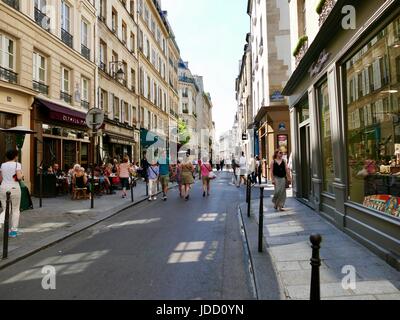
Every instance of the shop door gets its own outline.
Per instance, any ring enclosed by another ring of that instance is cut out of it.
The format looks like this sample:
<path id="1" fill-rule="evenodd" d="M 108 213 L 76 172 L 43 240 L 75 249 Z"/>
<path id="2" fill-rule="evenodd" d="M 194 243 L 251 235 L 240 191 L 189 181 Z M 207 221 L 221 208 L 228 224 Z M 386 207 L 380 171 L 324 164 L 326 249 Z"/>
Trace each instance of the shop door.
<path id="1" fill-rule="evenodd" d="M 63 168 L 72 168 L 77 162 L 78 164 L 77 155 L 78 157 L 77 148 L 77 142 L 64 140 L 63 143 L 63 165 L 62 163 Z M 85 169 L 87 169 L 86 166 Z"/>
<path id="2" fill-rule="evenodd" d="M 310 133 L 310 125 L 306 124 L 300 128 L 300 154 L 301 176 L 301 194 L 303 199 L 309 200 L 312 192 L 311 183 L 312 172 L 311 163 L 311 156 Z"/>

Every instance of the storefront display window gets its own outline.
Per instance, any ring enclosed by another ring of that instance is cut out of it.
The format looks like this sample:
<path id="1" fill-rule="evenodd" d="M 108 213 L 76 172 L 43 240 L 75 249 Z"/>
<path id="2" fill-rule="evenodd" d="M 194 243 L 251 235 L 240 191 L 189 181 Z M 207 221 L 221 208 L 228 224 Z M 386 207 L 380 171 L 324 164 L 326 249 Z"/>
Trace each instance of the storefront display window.
<path id="1" fill-rule="evenodd" d="M 395 217 L 400 217 L 400 116 L 399 112 L 400 94 L 400 69 L 399 65 L 400 53 L 400 35 L 399 28 L 400 16 L 374 37 L 350 59 L 345 63 L 344 67 L 347 90 L 347 131 L 349 183 L 349 199 L 367 207 Z"/>
<path id="2" fill-rule="evenodd" d="M 308 99 L 304 99 L 303 101 L 299 103 L 298 108 L 297 106 L 299 117 L 299 123 L 301 123 L 309 119 L 309 106 Z"/>
<path id="3" fill-rule="evenodd" d="M 6 151 L 15 148 L 15 136 L 11 134 L 7 134 L 2 132 L 0 132 L 0 163 L 2 163 L 6 158 Z M 0 113 L 0 128 L 8 129 L 16 126 L 17 124 L 17 116 L 12 114 L 1 112 Z"/>
<path id="4" fill-rule="evenodd" d="M 329 101 L 328 88 L 326 80 L 317 90 L 318 98 L 318 105 L 320 116 L 321 138 L 321 143 L 322 159 L 323 163 L 322 167 L 323 171 L 323 190 L 330 193 L 334 193 L 333 185 L 334 177 L 334 171 L 332 151 L 331 128 L 331 122 Z"/>

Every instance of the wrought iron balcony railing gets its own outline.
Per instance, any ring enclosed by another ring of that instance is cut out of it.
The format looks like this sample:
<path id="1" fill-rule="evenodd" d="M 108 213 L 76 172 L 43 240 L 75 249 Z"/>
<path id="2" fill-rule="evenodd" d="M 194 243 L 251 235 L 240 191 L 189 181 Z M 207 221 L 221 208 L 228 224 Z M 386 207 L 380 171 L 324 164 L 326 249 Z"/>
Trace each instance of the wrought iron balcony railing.
<path id="1" fill-rule="evenodd" d="M 82 56 L 86 58 L 88 60 L 90 60 L 90 49 L 85 46 L 86 45 L 81 44 L 81 52 Z"/>
<path id="2" fill-rule="evenodd" d="M 107 73 L 107 67 L 106 63 L 102 62 L 100 62 L 99 68 L 106 73 Z"/>
<path id="3" fill-rule="evenodd" d="M 62 28 L 61 31 L 61 40 L 67 45 L 71 48 L 73 48 L 73 36 L 68 32 Z"/>
<path id="4" fill-rule="evenodd" d="M 90 106 L 89 102 L 84 100 L 81 100 L 81 107 L 82 107 L 88 110 Z"/>
<path id="5" fill-rule="evenodd" d="M 66 102 L 67 103 L 71 103 L 72 101 L 72 96 L 66 92 L 61 91 L 60 94 L 60 99 Z"/>
<path id="6" fill-rule="evenodd" d="M 10 6 L 19 11 L 20 9 L 20 1 L 18 0 L 1 0 L 5 3 Z"/>
<path id="7" fill-rule="evenodd" d="M 34 90 L 43 94 L 48 95 L 48 92 L 49 86 L 48 86 L 43 83 L 37 81 L 33 81 L 33 88 Z"/>
<path id="8" fill-rule="evenodd" d="M 50 18 L 38 8 L 35 8 L 35 22 L 44 29 L 48 31 L 50 28 Z"/>
<path id="9" fill-rule="evenodd" d="M 335 5 L 337 1 L 338 0 L 323 0 L 325 1 L 321 2 L 317 9 L 317 11 L 319 15 L 319 26 L 320 28 L 329 15 Z"/>
<path id="10" fill-rule="evenodd" d="M 1 67 L 0 68 L 0 79 L 6 81 L 10 83 L 17 83 L 17 78 L 18 74 L 11 70 Z"/>

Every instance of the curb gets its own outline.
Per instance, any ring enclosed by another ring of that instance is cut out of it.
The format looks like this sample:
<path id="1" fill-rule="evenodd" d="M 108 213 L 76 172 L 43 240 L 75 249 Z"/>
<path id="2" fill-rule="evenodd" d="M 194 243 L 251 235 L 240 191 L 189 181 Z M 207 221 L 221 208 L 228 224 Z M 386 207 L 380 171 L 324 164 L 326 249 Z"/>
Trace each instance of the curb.
<path id="1" fill-rule="evenodd" d="M 275 276 L 277 290 L 279 290 L 279 294 L 280 300 L 288 300 L 288 294 L 282 280 L 280 273 L 276 268 L 275 263 L 273 260 L 273 256 L 269 253 L 269 246 L 266 241 L 265 236 L 263 236 L 263 253 L 258 253 L 256 249 L 251 250 L 251 247 L 257 245 L 254 240 L 249 237 L 249 227 L 253 224 L 258 228 L 258 219 L 255 219 L 256 214 L 252 214 L 253 219 L 249 219 L 245 215 L 242 207 L 247 203 L 240 203 L 238 207 L 239 214 L 243 223 L 243 231 L 245 235 L 248 248 L 248 254 L 250 258 L 250 262 L 252 271 L 252 277 L 253 277 L 258 300 L 277 300 L 277 297 L 270 297 L 271 293 L 265 290 L 271 284 L 267 282 L 266 273 L 272 270 Z M 260 268 L 265 266 L 268 267 L 264 270 Z M 272 261 L 267 261 L 269 256 Z"/>
<path id="2" fill-rule="evenodd" d="M 71 230 L 65 231 L 61 231 L 60 233 L 52 235 L 37 243 L 43 242 L 43 244 L 35 245 L 31 245 L 26 247 L 15 249 L 17 255 L 8 258 L 4 260 L 0 260 L 0 270 L 4 269 L 9 266 L 37 253 L 63 241 L 100 223 L 115 216 L 124 211 L 142 203 L 147 200 L 147 196 L 144 196 L 140 199 L 135 202 L 119 206 L 110 211 L 111 213 L 104 216 L 96 220 L 90 220 L 84 221 L 75 225 Z M 171 189 L 177 187 L 177 184 L 168 188 Z M 161 191 L 156 194 L 158 195 L 163 192 Z M 70 212 L 66 212 L 66 214 L 73 214 Z M 72 229 L 75 227 L 75 230 Z"/>

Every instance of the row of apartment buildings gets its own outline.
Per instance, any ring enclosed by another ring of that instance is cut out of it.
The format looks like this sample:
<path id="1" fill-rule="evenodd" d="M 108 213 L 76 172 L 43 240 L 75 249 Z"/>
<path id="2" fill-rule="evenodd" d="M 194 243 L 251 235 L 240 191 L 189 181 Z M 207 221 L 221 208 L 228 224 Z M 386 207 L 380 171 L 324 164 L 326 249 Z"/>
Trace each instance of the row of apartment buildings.
<path id="1" fill-rule="evenodd" d="M 238 137 L 242 136 L 241 149 L 249 155 L 260 155 L 264 161 L 264 176 L 269 180 L 268 167 L 273 150 L 278 148 L 292 156 L 293 195 L 341 229 L 368 247 L 393 266 L 400 270 L 400 72 L 400 2 L 395 0 L 360 1 L 356 0 L 248 0 L 251 29 L 247 35 L 239 75 L 236 81 L 236 90 L 238 108 L 234 126 L 239 132 Z"/>
<path id="2" fill-rule="evenodd" d="M 162 10 L 160 0 L 38 0 L 32 1 L 0 0 L 0 127 L 5 129 L 19 125 L 35 130 L 35 135 L 27 136 L 22 151 L 22 162 L 28 187 L 35 183 L 39 165 L 49 166 L 57 161 L 64 170 L 77 162 L 86 168 L 92 163 L 107 162 L 127 154 L 133 161 L 139 161 L 143 150 L 153 148 L 148 157 L 156 156 L 159 148 L 179 149 L 181 140 L 178 129 L 178 122 L 185 123 L 191 135 L 190 141 L 193 155 L 210 154 L 213 141 L 214 124 L 212 120 L 212 102 L 209 94 L 205 92 L 202 77 L 192 76 L 188 67 L 181 59 L 179 48 L 167 16 L 167 12 Z M 85 122 L 86 114 L 92 108 L 101 108 L 105 114 L 104 124 L 94 138 L 95 150 L 92 157 L 90 139 L 91 133 Z M 5 151 L 14 145 L 16 137 L 2 133 L 0 137 L 0 159 L 4 159 Z M 200 139 L 192 132 L 203 131 L 207 134 L 207 144 L 201 151 L 197 147 Z M 187 103 L 189 89 L 190 95 L 192 104 Z"/>

